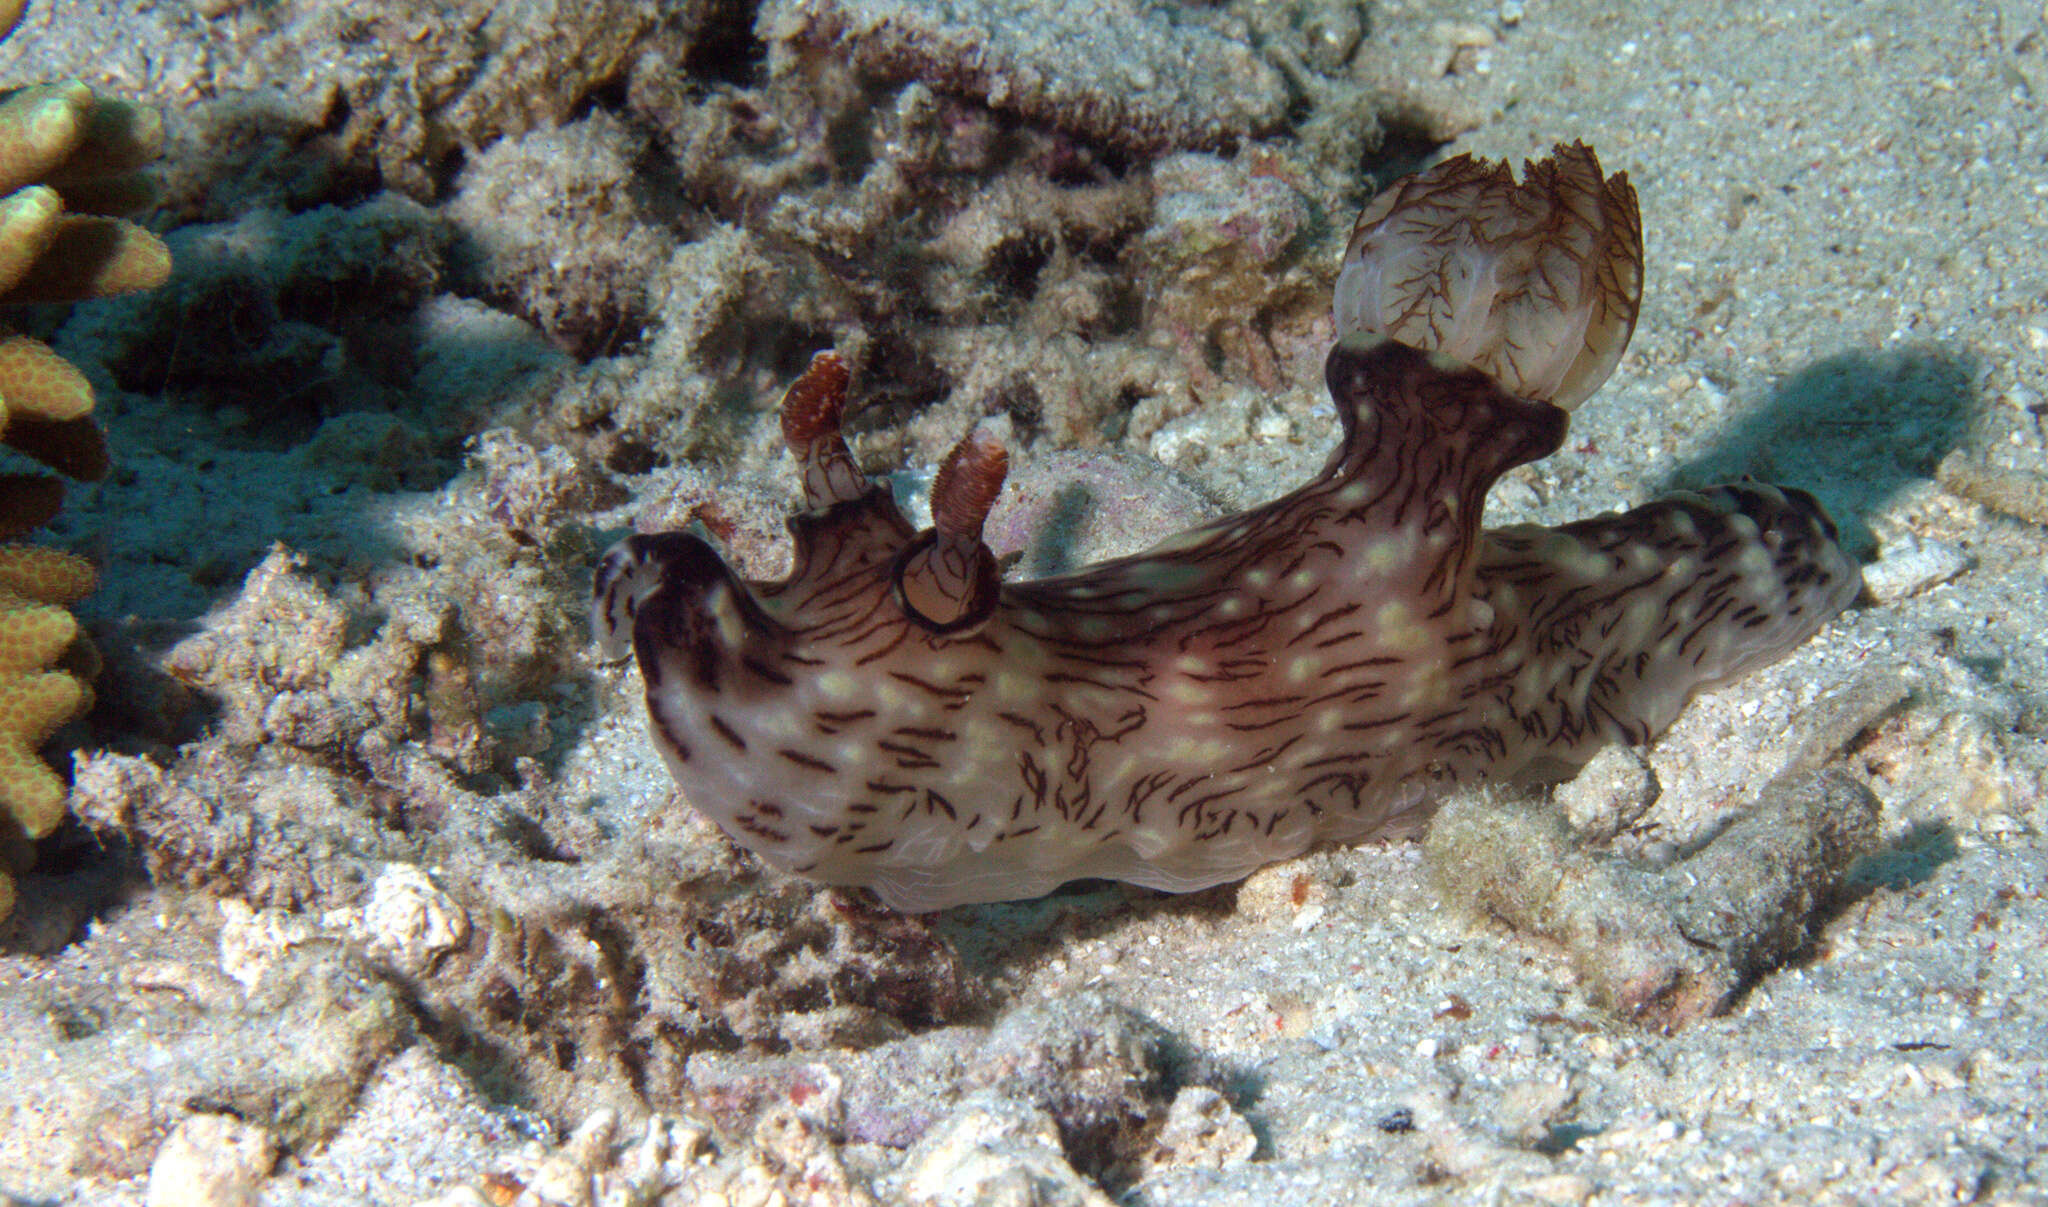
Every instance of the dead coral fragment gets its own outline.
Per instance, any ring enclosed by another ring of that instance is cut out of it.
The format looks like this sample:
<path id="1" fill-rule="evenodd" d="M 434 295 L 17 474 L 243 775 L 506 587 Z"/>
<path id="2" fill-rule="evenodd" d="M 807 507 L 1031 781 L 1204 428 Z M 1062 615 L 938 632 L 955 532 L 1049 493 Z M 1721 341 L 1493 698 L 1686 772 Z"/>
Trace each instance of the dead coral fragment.
<path id="1" fill-rule="evenodd" d="M 1935 477 L 1944 488 L 1993 510 L 2031 523 L 2048 525 L 2048 475 L 2028 469 L 2000 466 L 1970 455 L 1959 449 L 1947 455 L 1937 467 Z"/>
<path id="2" fill-rule="evenodd" d="M 1443 806 L 1426 839 L 1432 868 L 1450 895 L 1563 946 L 1597 1001 L 1626 1016 L 1668 1029 L 1722 1011 L 1748 979 L 1776 967 L 1806 941 L 1815 913 L 1829 900 L 1850 866 L 1875 842 L 1879 803 L 1867 788 L 1839 771 L 1784 776 L 1765 788 L 1756 807 L 1697 853 L 1664 870 L 1586 851 L 1559 811 L 1468 792 Z"/>
<path id="3" fill-rule="evenodd" d="M 601 111 L 578 123 L 502 140 L 471 159 L 445 212 L 465 233 L 455 245 L 455 263 L 461 278 L 535 323 L 561 344 L 587 354 L 602 352 L 647 321 L 642 311 L 648 268 L 669 260 L 675 243 L 635 194 L 633 162 L 645 152 L 642 135 Z"/>
<path id="4" fill-rule="evenodd" d="M 276 1141 L 266 1129 L 242 1121 L 229 1114 L 196 1114 L 186 1118 L 163 1144 L 151 1166 L 145 1200 L 154 1207 L 183 1207 L 202 1203 L 253 1207 L 258 1201 L 259 1184 L 268 1176 L 276 1160 Z"/>
<path id="5" fill-rule="evenodd" d="M 437 686 L 458 692 L 454 684 L 435 683 L 426 655 L 436 649 L 454 652 L 459 632 L 452 604 L 430 596 L 404 600 L 367 643 L 352 643 L 352 613 L 307 572 L 304 557 L 279 545 L 249 574 L 237 599 L 208 617 L 201 631 L 179 643 L 169 653 L 165 667 L 176 679 L 218 696 L 222 709 L 219 731 L 229 744 L 246 747 L 280 744 L 331 758 L 363 753 L 363 742 L 382 749 L 413 732 L 413 692 L 424 670 L 430 695 Z"/>
<path id="6" fill-rule="evenodd" d="M 1210 31 L 1190 20 L 1174 22 L 1128 0 L 1047 5 L 1025 0 L 982 0 L 972 5 L 919 0 L 771 0 L 757 24 L 776 51 L 776 71 L 796 70 L 809 47 L 843 47 L 858 68 L 888 79 L 915 79 L 1131 152 L 1223 148 L 1278 129 L 1285 120 L 1287 93 L 1280 74 L 1256 55 L 1251 46 Z"/>
<path id="7" fill-rule="evenodd" d="M 566 122 L 595 90 L 624 80 L 637 69 L 666 71 L 685 55 L 703 4 L 656 5 L 634 0 L 563 3 L 559 0 L 401 0 L 369 5 L 338 5 L 319 0 L 282 0 L 258 5 L 237 5 L 245 53 L 221 65 L 224 81 L 264 100 L 250 111 L 247 125 L 280 127 L 281 140 L 305 150 L 290 167 L 311 180 L 331 180 L 335 172 L 373 171 L 389 186 L 421 202 L 436 195 L 443 170 L 458 149 L 474 153 L 499 141 Z M 245 129 L 222 131 L 227 155 L 274 157 L 261 146 Z M 216 219 L 233 213 L 195 181 L 179 191 Z M 284 178 L 272 185 L 300 195 L 295 209 L 310 199 L 306 182 Z"/>

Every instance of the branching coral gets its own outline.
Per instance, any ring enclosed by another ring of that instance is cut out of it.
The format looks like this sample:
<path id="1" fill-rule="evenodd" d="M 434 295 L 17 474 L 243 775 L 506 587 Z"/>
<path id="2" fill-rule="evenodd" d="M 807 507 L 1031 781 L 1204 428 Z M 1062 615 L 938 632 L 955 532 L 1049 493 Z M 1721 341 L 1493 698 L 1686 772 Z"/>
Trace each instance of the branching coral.
<path id="1" fill-rule="evenodd" d="M 155 287 L 168 277 L 170 258 L 163 242 L 136 225 L 110 216 L 148 203 L 151 191 L 138 169 L 159 154 L 164 132 L 155 112 L 128 103 L 98 98 L 83 84 L 73 81 L 15 89 L 0 95 L 0 273 L 0 304 L 77 301 Z M 106 472 L 104 441 L 89 418 L 93 393 L 85 377 L 39 342 L 0 329 L 0 441 L 73 478 L 93 479 Z M 0 500 L 0 528 L 15 534 L 48 518 L 56 503 L 48 487 L 14 478 Z M 11 32 L 23 6 L 15 4 L 11 13 L 0 13 L 0 38 Z"/>
<path id="2" fill-rule="evenodd" d="M 1667 497 L 1630 512 L 1549 529 L 1480 530 L 1485 495 L 1502 472 L 1556 450 L 1575 407 L 1611 373 L 1633 328 L 1641 288 L 1642 238 L 1633 190 L 1583 146 L 1567 146 L 1525 173 L 1457 157 L 1384 195 L 1360 217 L 1337 289 L 1338 342 L 1326 364 L 1343 438 L 1320 475 L 1282 499 L 1072 575 L 1004 585 L 980 531 L 1007 469 L 1004 449 L 979 431 L 955 448 L 931 488 L 935 527 L 919 534 L 856 465 L 840 431 L 849 369 L 823 353 L 783 399 L 782 431 L 799 467 L 807 510 L 791 518 L 795 568 L 781 583 L 742 583 L 703 540 L 680 532 L 630 538 L 606 555 L 595 582 L 594 624 L 606 652 L 638 654 L 657 744 L 693 804 L 770 863 L 831 882 L 870 885 L 893 906 L 915 909 L 1039 894 L 1068 879 L 1099 875 L 1180 891 L 1222 882 L 1312 846 L 1414 826 L 1457 783 L 1553 779 L 1613 741 L 1647 742 L 1700 687 L 1732 677 L 1801 643 L 1854 597 L 1861 578 L 1811 497 L 1753 483 Z"/>
<path id="3" fill-rule="evenodd" d="M 162 144 L 162 122 L 151 110 L 97 97 L 84 85 L 73 81 L 0 92 L 0 304 L 78 301 L 154 287 L 168 276 L 169 254 L 161 240 L 134 224 L 109 216 L 148 203 L 151 189 L 138 169 L 156 156 Z M 49 550 L 0 546 L 0 846 L 46 835 L 62 814 L 63 784 L 33 752 L 54 730 L 88 708 L 92 694 L 79 678 L 51 668 L 77 635 L 77 624 L 63 608 L 91 590 L 94 571 L 83 559 Z M 85 376 L 38 341 L 0 325 L 0 442 L 71 478 L 97 479 L 108 469 L 104 440 L 90 417 L 94 396 Z M 60 483 L 44 475 L 0 475 L 0 536 L 14 537 L 48 521 L 61 501 Z M 13 31 L 25 6 L 19 0 L 0 6 L 0 39 Z M 0 877 L 0 917 L 12 907 L 12 884 Z"/>
<path id="4" fill-rule="evenodd" d="M 57 728 L 81 715 L 91 704 L 92 692 L 78 676 L 52 668 L 78 635 L 77 621 L 63 608 L 91 590 L 95 576 L 90 562 L 52 549 L 0 545 L 0 918 L 12 910 L 13 892 L 6 865 L 20 863 L 25 852 L 7 849 L 48 834 L 61 818 L 66 786 L 35 751 Z"/>

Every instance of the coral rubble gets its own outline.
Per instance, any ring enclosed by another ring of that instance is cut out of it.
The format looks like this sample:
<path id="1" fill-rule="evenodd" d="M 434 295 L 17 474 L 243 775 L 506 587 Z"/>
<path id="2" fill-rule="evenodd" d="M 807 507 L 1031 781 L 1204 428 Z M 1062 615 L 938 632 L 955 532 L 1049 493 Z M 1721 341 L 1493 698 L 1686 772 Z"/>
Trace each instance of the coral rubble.
<path id="1" fill-rule="evenodd" d="M 1649 868 L 1591 853 L 1557 813 L 1469 795 L 1445 806 L 1431 827 L 1428 839 L 1433 869 L 1457 899 L 1562 945 L 1585 976 L 1594 998 L 1618 1013 L 1660 1027 L 1676 1027 L 1724 1009 L 1743 985 L 1783 961 L 1807 941 L 1814 916 L 1831 901 L 1854 863 L 1875 847 L 1879 803 L 1869 789 L 1838 771 L 1775 780 L 1764 788 L 1752 809 L 1700 851 L 1667 868 Z"/>
<path id="2" fill-rule="evenodd" d="M 975 4 L 932 3 L 928 0 L 774 0 L 763 9 L 760 26 L 776 53 L 775 71 L 797 71 L 818 55 L 845 53 L 862 69 L 884 77 L 915 79 L 1135 152 L 1227 146 L 1281 127 L 1287 99 L 1282 76 L 1242 41 L 1128 0 L 1102 0 L 1049 7 L 1020 0 L 983 0 Z"/>

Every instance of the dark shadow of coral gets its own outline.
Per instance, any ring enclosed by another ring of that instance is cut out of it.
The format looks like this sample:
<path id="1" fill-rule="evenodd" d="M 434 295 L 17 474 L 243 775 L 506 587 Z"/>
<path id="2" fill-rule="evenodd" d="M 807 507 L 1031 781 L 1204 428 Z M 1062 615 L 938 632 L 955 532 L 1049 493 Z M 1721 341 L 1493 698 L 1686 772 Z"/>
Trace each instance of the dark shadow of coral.
<path id="1" fill-rule="evenodd" d="M 134 902 L 148 883 L 142 856 L 123 835 L 92 834 L 76 820 L 67 818 L 54 833 L 36 845 L 37 866 L 16 876 L 17 903 L 12 913 L 0 920 L 0 955 L 48 956 L 70 945 L 96 923 L 104 922 Z M 26 842 L 13 818 L 0 815 L 0 850 L 19 849 Z M 78 1038 L 59 1017 L 51 1020 L 66 1038 Z"/>
<path id="2" fill-rule="evenodd" d="M 1893 495 L 1912 481 L 1931 478 L 1935 464 L 1959 442 L 1975 408 L 1976 359 L 1971 354 L 1930 343 L 1877 351 L 1850 351 L 1821 360 L 1779 382 L 1766 399 L 1727 429 L 1709 449 L 1681 465 L 1657 486 L 1660 490 L 1693 489 L 1746 476 L 1808 490 L 1820 498 L 1841 529 L 1844 545 L 1854 554 L 1867 555 L 1876 544 L 1867 521 Z"/>

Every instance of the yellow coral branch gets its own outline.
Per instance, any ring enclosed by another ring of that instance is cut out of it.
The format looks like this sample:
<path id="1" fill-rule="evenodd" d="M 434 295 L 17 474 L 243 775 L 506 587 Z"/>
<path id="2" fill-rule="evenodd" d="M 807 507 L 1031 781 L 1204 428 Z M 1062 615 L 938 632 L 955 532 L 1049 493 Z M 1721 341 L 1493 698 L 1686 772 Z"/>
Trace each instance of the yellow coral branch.
<path id="1" fill-rule="evenodd" d="M 62 819 L 67 789 L 64 782 L 36 751 L 58 728 L 83 714 L 91 706 L 92 692 L 82 681 L 69 674 L 55 671 L 26 675 L 0 675 L 0 808 L 13 815 L 30 839 L 44 838 Z"/>
<path id="2" fill-rule="evenodd" d="M 170 252 L 161 239 L 133 223 L 106 217 L 66 215 L 56 218 L 49 249 L 0 296 L 4 304 L 66 302 L 117 295 L 158 287 L 169 277 Z"/>
<path id="3" fill-rule="evenodd" d="M 54 235 L 56 221 L 62 212 L 62 201 L 55 189 L 39 185 L 22 189 L 0 200 L 0 292 L 10 288 L 45 254 Z"/>
<path id="4" fill-rule="evenodd" d="M 77 555 L 35 546 L 9 545 L 0 547 L 0 587 L 37 602 L 49 604 L 67 604 L 75 602 L 90 592 L 96 584 L 96 572 L 91 562 Z"/>
<path id="5" fill-rule="evenodd" d="M 38 340 L 0 328 L 0 434 L 4 434 L 9 421 L 18 416 L 31 416 L 52 421 L 64 421 L 82 418 L 90 413 L 94 401 L 91 386 L 83 374 Z"/>
<path id="6" fill-rule="evenodd" d="M 0 191 L 11 192 L 31 184 L 47 181 L 81 143 L 89 125 L 93 104 L 92 92 L 83 83 L 74 80 L 53 84 L 37 85 L 13 91 L 0 100 Z"/>
<path id="7" fill-rule="evenodd" d="M 78 81 L 0 91 L 0 304 L 67 301 L 125 293 L 162 284 L 171 269 L 167 245 L 140 226 L 109 216 L 147 203 L 154 191 L 138 170 L 161 152 L 164 130 L 160 116 L 141 105 L 98 98 Z M 96 574 L 87 560 L 49 549 L 0 545 L 0 856 L 18 854 L 56 827 L 64 813 L 66 783 L 37 753 L 56 730 L 91 707 L 92 693 L 81 675 L 50 669 L 79 641 L 79 623 L 65 608 L 92 589 Z M 108 464 L 104 438 L 90 416 L 94 398 L 87 378 L 39 342 L 0 326 L 0 441 L 70 477 L 90 479 L 104 475 Z M 0 535 L 15 535 L 49 519 L 62 495 L 55 479 L 0 474 Z M 16 895 L 9 873 L 20 860 L 7 857 L 0 868 L 0 919 L 10 911 Z M 26 0 L 0 0 L 0 39 L 21 20 Z M 89 675 L 74 652 L 70 664 Z"/>

